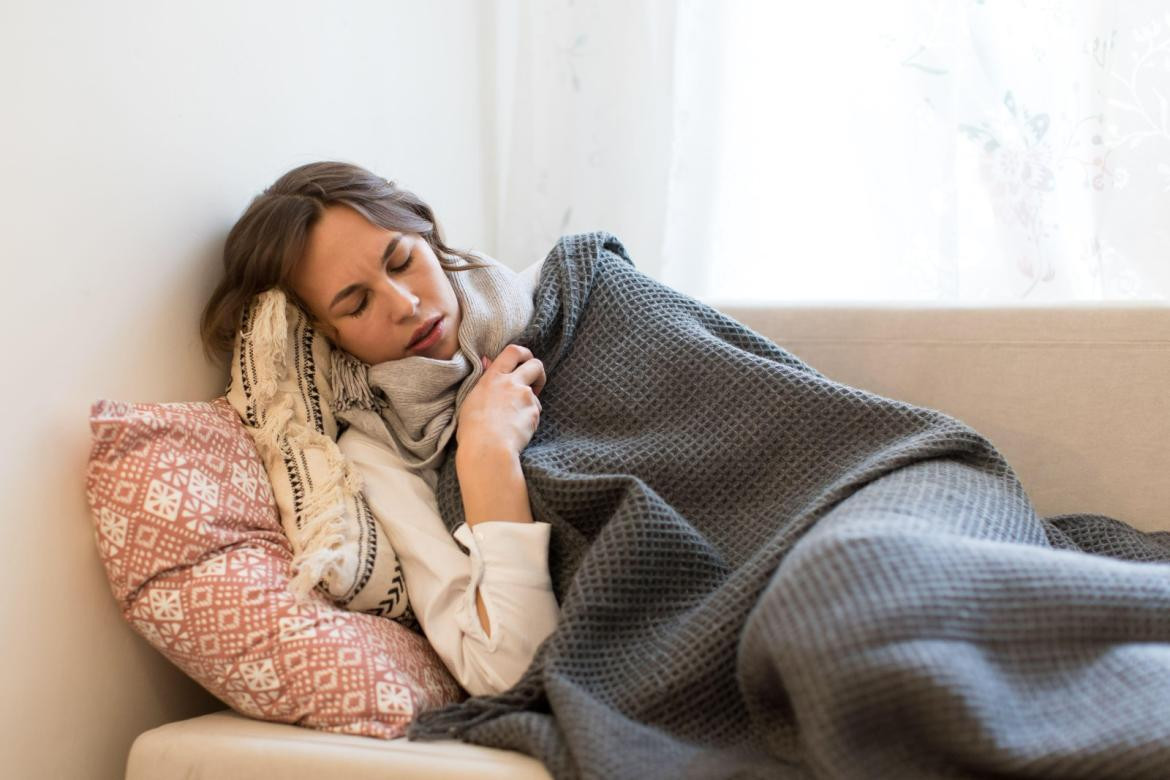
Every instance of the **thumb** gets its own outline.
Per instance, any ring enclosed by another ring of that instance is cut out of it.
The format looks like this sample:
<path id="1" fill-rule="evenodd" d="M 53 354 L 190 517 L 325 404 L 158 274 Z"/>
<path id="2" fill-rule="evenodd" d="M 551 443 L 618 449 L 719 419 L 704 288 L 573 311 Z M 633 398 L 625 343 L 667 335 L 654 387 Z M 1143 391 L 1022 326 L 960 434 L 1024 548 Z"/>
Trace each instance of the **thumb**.
<path id="1" fill-rule="evenodd" d="M 485 355 L 481 357 L 481 361 L 482 367 L 486 370 L 490 364 L 490 359 Z"/>

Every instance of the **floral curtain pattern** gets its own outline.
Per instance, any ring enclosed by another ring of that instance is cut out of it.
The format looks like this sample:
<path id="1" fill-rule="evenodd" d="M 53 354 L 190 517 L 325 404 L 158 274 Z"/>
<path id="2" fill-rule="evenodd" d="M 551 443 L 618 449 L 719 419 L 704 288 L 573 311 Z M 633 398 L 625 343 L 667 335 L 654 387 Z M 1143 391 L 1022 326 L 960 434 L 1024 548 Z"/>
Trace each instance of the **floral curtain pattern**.
<path id="1" fill-rule="evenodd" d="M 1170 11 L 1163 0 L 964 0 L 863 3 L 841 0 L 795 6 L 762 0 L 515 1 L 495 4 L 497 249 L 520 265 L 539 258 L 561 233 L 605 228 L 622 237 L 642 270 L 694 296 L 711 300 L 922 300 L 1022 302 L 1167 298 L 1170 285 Z"/>

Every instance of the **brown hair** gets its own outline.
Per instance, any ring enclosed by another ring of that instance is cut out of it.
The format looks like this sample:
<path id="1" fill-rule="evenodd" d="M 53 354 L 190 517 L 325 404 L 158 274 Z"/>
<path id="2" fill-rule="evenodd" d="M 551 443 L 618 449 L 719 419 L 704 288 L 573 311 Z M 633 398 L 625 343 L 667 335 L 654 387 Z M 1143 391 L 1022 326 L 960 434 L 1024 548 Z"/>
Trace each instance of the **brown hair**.
<path id="1" fill-rule="evenodd" d="M 324 161 L 302 165 L 287 172 L 255 198 L 228 233 L 223 252 L 224 275 L 203 310 L 200 321 L 200 335 L 207 358 L 223 363 L 230 357 L 243 310 L 252 297 L 276 286 L 314 322 L 311 311 L 292 289 L 289 277 L 304 251 L 308 234 L 328 205 L 343 204 L 353 208 L 373 224 L 398 232 L 416 233 L 425 239 L 446 271 L 462 271 L 485 267 L 469 253 L 447 247 L 432 209 L 416 195 L 358 166 L 342 162 Z M 471 264 L 454 264 L 456 256 Z"/>

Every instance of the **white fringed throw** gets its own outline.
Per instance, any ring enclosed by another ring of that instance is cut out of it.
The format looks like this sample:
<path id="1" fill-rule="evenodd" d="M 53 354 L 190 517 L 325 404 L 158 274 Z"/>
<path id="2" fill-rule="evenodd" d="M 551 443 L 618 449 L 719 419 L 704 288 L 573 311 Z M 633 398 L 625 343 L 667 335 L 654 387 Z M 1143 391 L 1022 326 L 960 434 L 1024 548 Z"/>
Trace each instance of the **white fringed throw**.
<path id="1" fill-rule="evenodd" d="M 331 345 L 310 323 L 300 308 L 290 303 L 278 287 L 255 295 L 245 308 L 234 345 L 230 381 L 225 394 L 251 436 L 264 463 L 284 530 L 293 551 L 290 591 L 303 599 L 315 587 L 325 592 L 335 604 L 346 609 L 393 618 L 411 626 L 414 621 L 397 557 L 379 520 L 373 515 L 362 493 L 361 476 L 336 445 L 338 426 L 331 412 L 333 402 L 328 380 Z"/>

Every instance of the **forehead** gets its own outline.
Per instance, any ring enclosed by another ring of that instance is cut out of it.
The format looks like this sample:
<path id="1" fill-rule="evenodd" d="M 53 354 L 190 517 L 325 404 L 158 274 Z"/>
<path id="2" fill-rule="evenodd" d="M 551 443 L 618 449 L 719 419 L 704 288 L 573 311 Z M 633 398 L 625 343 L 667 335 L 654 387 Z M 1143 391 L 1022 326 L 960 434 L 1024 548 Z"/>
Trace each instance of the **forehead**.
<path id="1" fill-rule="evenodd" d="M 384 245 L 393 232 L 370 222 L 355 210 L 347 206 L 335 204 L 325 208 L 309 233 L 306 248 L 306 258 L 345 259 L 354 255 L 361 255 L 379 244 Z"/>
<path id="2" fill-rule="evenodd" d="M 307 235 L 305 250 L 293 273 L 295 282 L 313 295 L 332 295 L 346 285 L 355 281 L 354 274 L 370 265 L 379 263 L 387 242 L 398 233 L 373 224 L 355 210 L 347 206 L 336 204 L 326 207 Z"/>

